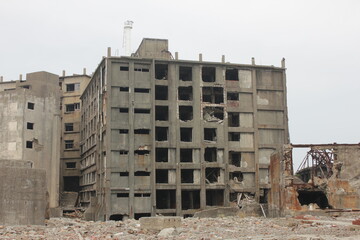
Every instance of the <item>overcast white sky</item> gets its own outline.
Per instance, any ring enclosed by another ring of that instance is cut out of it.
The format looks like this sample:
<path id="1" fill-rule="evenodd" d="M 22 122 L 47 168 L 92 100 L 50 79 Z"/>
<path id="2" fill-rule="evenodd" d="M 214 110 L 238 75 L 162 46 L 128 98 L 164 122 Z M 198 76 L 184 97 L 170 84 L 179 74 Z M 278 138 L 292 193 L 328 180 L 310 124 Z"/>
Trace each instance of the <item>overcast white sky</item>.
<path id="1" fill-rule="evenodd" d="M 135 51 L 143 37 L 160 38 L 169 39 L 170 52 L 178 51 L 181 59 L 196 60 L 199 53 L 203 53 L 203 60 L 220 61 L 222 54 L 226 55 L 226 61 L 237 63 L 250 63 L 251 57 L 255 57 L 257 64 L 280 66 L 281 57 L 286 57 L 290 137 L 292 143 L 360 143 L 360 102 L 358 97 L 360 93 L 360 0 L 305 0 L 301 1 L 281 0 L 245 0 L 131 0 L 127 1 L 107 0 L 0 0 L 0 74 L 7 80 L 18 79 L 19 74 L 43 70 L 60 75 L 63 69 L 69 74 L 82 72 L 82 68 L 87 67 L 89 74 L 95 69 L 109 46 L 122 52 L 123 23 L 127 20 L 135 21 L 132 33 L 132 46 Z"/>

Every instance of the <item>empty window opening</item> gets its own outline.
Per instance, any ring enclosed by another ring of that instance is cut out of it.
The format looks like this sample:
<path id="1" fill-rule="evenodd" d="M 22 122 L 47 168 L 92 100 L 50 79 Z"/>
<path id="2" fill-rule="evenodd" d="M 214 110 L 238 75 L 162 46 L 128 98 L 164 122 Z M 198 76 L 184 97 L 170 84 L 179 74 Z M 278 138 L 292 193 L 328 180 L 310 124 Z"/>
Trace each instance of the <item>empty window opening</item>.
<path id="1" fill-rule="evenodd" d="M 183 142 L 191 142 L 192 140 L 192 128 L 180 128 L 180 140 Z"/>
<path id="2" fill-rule="evenodd" d="M 117 193 L 117 197 L 120 198 L 128 198 L 129 197 L 129 193 Z"/>
<path id="3" fill-rule="evenodd" d="M 204 140 L 207 141 L 216 141 L 217 139 L 216 133 L 217 129 L 215 128 L 204 128 Z"/>
<path id="4" fill-rule="evenodd" d="M 138 155 L 147 155 L 151 152 L 148 150 L 135 150 L 134 153 Z"/>
<path id="5" fill-rule="evenodd" d="M 157 169 L 156 172 L 156 183 L 168 183 L 168 170 L 166 169 Z"/>
<path id="6" fill-rule="evenodd" d="M 238 132 L 229 132 L 228 135 L 229 141 L 240 141 L 240 133 Z"/>
<path id="7" fill-rule="evenodd" d="M 28 122 L 27 123 L 27 129 L 32 130 L 34 129 L 34 123 Z"/>
<path id="8" fill-rule="evenodd" d="M 167 141 L 168 139 L 168 127 L 156 127 L 155 132 L 155 137 L 156 141 Z"/>
<path id="9" fill-rule="evenodd" d="M 206 168 L 205 172 L 206 178 L 206 183 L 216 183 L 220 182 L 220 168 Z"/>
<path id="10" fill-rule="evenodd" d="M 129 176 L 129 172 L 120 172 L 119 175 L 122 176 Z"/>
<path id="11" fill-rule="evenodd" d="M 150 114 L 150 109 L 146 109 L 136 108 L 134 111 L 134 113 L 139 114 Z"/>
<path id="12" fill-rule="evenodd" d="M 76 110 L 80 110 L 80 103 L 76 103 L 72 104 L 67 104 L 66 107 L 66 112 L 72 112 Z"/>
<path id="13" fill-rule="evenodd" d="M 135 129 L 134 132 L 134 134 L 150 134 L 150 129 Z"/>
<path id="14" fill-rule="evenodd" d="M 229 112 L 228 115 L 228 126 L 231 127 L 238 127 L 240 126 L 240 122 L 239 113 L 233 112 Z"/>
<path id="15" fill-rule="evenodd" d="M 193 162 L 193 158 L 192 149 L 180 149 L 180 162 Z"/>
<path id="16" fill-rule="evenodd" d="M 192 81 L 192 67 L 188 67 L 180 66 L 179 69 L 179 80 L 184 81 Z"/>
<path id="17" fill-rule="evenodd" d="M 74 131 L 74 124 L 72 123 L 65 123 L 65 131 L 68 132 Z"/>
<path id="18" fill-rule="evenodd" d="M 26 141 L 26 148 L 32 149 L 33 147 L 33 142 L 31 141 Z"/>
<path id="19" fill-rule="evenodd" d="M 182 121 L 191 121 L 193 118 L 193 110 L 192 106 L 179 106 L 179 119 Z"/>
<path id="20" fill-rule="evenodd" d="M 76 162 L 66 162 L 66 168 L 71 168 L 72 169 L 76 168 Z"/>
<path id="21" fill-rule="evenodd" d="M 216 104 L 219 104 L 224 102 L 224 95 L 223 88 L 221 87 L 203 87 L 202 90 L 202 101 Z"/>
<path id="22" fill-rule="evenodd" d="M 80 89 L 80 83 L 74 83 L 72 84 L 66 84 L 66 91 L 68 92 L 79 91 Z"/>
<path id="23" fill-rule="evenodd" d="M 134 71 L 141 72 L 149 72 L 149 69 L 147 68 L 134 68 Z"/>
<path id="24" fill-rule="evenodd" d="M 166 64 L 155 64 L 155 78 L 159 80 L 167 80 L 168 76 L 168 65 Z"/>
<path id="25" fill-rule="evenodd" d="M 20 86 L 25 89 L 30 89 L 30 85 L 23 85 L 25 86 Z"/>
<path id="26" fill-rule="evenodd" d="M 194 170 L 192 169 L 181 169 L 181 183 L 194 183 L 194 172 L 193 174 Z"/>
<path id="27" fill-rule="evenodd" d="M 123 221 L 124 217 L 126 216 L 127 219 L 129 217 L 126 215 L 118 214 L 114 214 L 110 216 L 109 220 L 116 221 Z"/>
<path id="28" fill-rule="evenodd" d="M 192 87 L 190 86 L 188 87 L 179 87 L 178 90 L 178 98 L 179 100 L 192 101 L 193 99 L 193 94 Z"/>
<path id="29" fill-rule="evenodd" d="M 315 190 L 298 190 L 298 199 L 301 205 L 308 205 L 311 203 L 315 203 L 322 209 L 330 208 L 331 209 L 332 207 L 329 203 L 327 198 L 324 192 L 323 191 Z"/>
<path id="30" fill-rule="evenodd" d="M 239 99 L 239 93 L 233 92 L 228 92 L 227 95 L 227 100 L 232 101 L 238 101 Z"/>
<path id="31" fill-rule="evenodd" d="M 156 157 L 156 162 L 168 162 L 168 148 L 156 148 L 155 159 Z"/>
<path id="32" fill-rule="evenodd" d="M 229 154 L 229 164 L 233 165 L 237 167 L 241 167 L 241 153 L 239 152 L 234 152 L 230 151 Z"/>
<path id="33" fill-rule="evenodd" d="M 34 106 L 35 104 L 31 102 L 28 102 L 27 107 L 28 109 L 33 110 L 34 110 Z"/>
<path id="34" fill-rule="evenodd" d="M 223 206 L 224 204 L 224 190 L 217 190 L 210 189 L 206 190 L 206 205 L 209 206 Z"/>
<path id="35" fill-rule="evenodd" d="M 207 162 L 216 162 L 217 160 L 217 148 L 205 148 L 204 159 Z"/>
<path id="36" fill-rule="evenodd" d="M 242 172 L 230 172 L 229 175 L 229 180 L 232 180 L 236 182 L 242 182 L 243 180 L 243 176 Z"/>
<path id="37" fill-rule="evenodd" d="M 204 107 L 203 110 L 203 118 L 208 122 L 218 122 L 223 120 L 224 118 L 224 109 L 221 107 Z"/>
<path id="38" fill-rule="evenodd" d="M 120 150 L 119 153 L 121 155 L 128 155 L 128 151 L 124 150 Z M 143 154 L 138 154 L 141 155 Z M 135 152 L 136 154 L 136 151 Z M 106 154 L 105 153 L 105 155 L 106 155 Z"/>
<path id="39" fill-rule="evenodd" d="M 134 215 L 134 219 L 137 220 L 138 220 L 143 217 L 151 217 L 151 213 L 135 213 Z"/>
<path id="40" fill-rule="evenodd" d="M 159 209 L 175 209 L 176 207 L 176 190 L 156 190 L 156 208 Z"/>
<path id="41" fill-rule="evenodd" d="M 236 69 L 226 69 L 226 74 L 225 72 L 226 80 L 231 80 L 238 81 L 239 79 L 238 74 L 238 70 Z"/>
<path id="42" fill-rule="evenodd" d="M 129 92 L 129 87 L 120 87 L 120 91 L 123 92 Z"/>
<path id="43" fill-rule="evenodd" d="M 149 197 L 152 195 L 149 193 L 134 193 L 134 197 Z"/>
<path id="44" fill-rule="evenodd" d="M 120 129 L 119 132 L 121 134 L 128 134 L 129 130 L 127 129 Z"/>
<path id="45" fill-rule="evenodd" d="M 65 140 L 65 149 L 70 149 L 74 148 L 74 140 Z"/>
<path id="46" fill-rule="evenodd" d="M 120 71 L 129 71 L 129 67 L 127 66 L 120 66 Z"/>
<path id="47" fill-rule="evenodd" d="M 168 100 L 168 87 L 166 86 L 156 85 L 155 88 L 155 100 Z"/>
<path id="48" fill-rule="evenodd" d="M 155 106 L 155 120 L 160 121 L 168 121 L 169 117 L 169 107 L 167 106 Z"/>
<path id="49" fill-rule="evenodd" d="M 119 108 L 119 112 L 122 113 L 128 113 L 129 111 L 129 109 L 127 108 Z"/>
<path id="50" fill-rule="evenodd" d="M 202 80 L 205 82 L 215 82 L 215 74 L 216 72 L 215 67 L 202 67 Z"/>
<path id="51" fill-rule="evenodd" d="M 193 209 L 199 209 L 200 207 L 200 190 L 182 190 L 181 192 L 182 210 Z"/>
<path id="52" fill-rule="evenodd" d="M 136 171 L 134 174 L 134 176 L 150 176 L 150 172 L 142 171 Z"/>
<path id="53" fill-rule="evenodd" d="M 135 87 L 134 92 L 139 93 L 149 93 L 150 91 L 150 89 L 144 88 L 136 88 Z"/>

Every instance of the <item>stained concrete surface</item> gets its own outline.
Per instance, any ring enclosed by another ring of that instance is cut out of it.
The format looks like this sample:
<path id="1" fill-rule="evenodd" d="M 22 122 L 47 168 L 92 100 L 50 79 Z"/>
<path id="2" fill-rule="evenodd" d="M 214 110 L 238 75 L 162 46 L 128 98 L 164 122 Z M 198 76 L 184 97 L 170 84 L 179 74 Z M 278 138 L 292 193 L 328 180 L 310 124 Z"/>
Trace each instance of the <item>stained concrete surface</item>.
<path id="1" fill-rule="evenodd" d="M 43 225 L 45 220 L 46 200 L 46 174 L 45 170 L 39 169 L 33 169 L 29 167 L 32 163 L 24 161 L 0 161 L 0 225 L 27 225 L 32 224 L 39 225 Z"/>

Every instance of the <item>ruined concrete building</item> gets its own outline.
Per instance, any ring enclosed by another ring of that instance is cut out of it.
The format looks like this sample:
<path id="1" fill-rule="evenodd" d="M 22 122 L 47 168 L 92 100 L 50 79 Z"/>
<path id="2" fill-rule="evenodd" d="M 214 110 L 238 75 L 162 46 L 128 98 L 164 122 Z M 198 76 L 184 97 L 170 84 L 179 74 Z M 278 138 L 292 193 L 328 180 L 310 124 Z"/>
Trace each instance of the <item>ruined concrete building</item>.
<path id="1" fill-rule="evenodd" d="M 276 216 L 295 215 L 299 212 L 311 210 L 308 206 L 317 206 L 314 208 L 325 209 L 328 211 L 335 208 L 337 212 L 344 209 L 360 209 L 360 176 L 359 172 L 360 164 L 360 144 L 334 144 L 323 144 L 313 145 L 307 144 L 289 145 L 285 145 L 278 151 L 271 156 L 270 174 L 271 184 L 271 190 L 269 194 L 269 211 L 271 215 Z M 307 154 L 296 173 L 294 173 L 293 166 L 293 148 L 310 148 Z"/>
<path id="2" fill-rule="evenodd" d="M 34 72 L 26 75 L 26 81 L 22 80 L 22 76 L 19 81 L 0 82 L 0 160 L 13 160 L 27 162 L 31 162 L 33 168 L 46 170 L 46 184 L 49 197 L 48 201 L 50 208 L 57 208 L 59 204 L 59 179 L 60 143 L 60 117 L 59 104 L 60 96 L 58 76 L 47 72 Z M 32 170 L 19 170 L 16 172 L 29 172 L 29 178 L 27 182 L 29 185 L 33 180 Z M 18 206 L 25 211 L 27 206 L 26 203 Z M 30 192 L 27 196 L 31 205 Z M 26 175 L 20 177 L 26 180 Z M 29 191 L 34 188 L 29 186 Z M 18 193 L 21 194 L 20 188 Z M 6 207 L 6 203 L 3 207 Z"/>
<path id="3" fill-rule="evenodd" d="M 62 193 L 62 197 L 64 197 L 65 192 L 79 192 L 80 188 L 79 186 L 80 176 L 80 162 L 81 158 L 80 147 L 80 135 L 81 103 L 80 96 L 90 80 L 90 76 L 86 75 L 86 71 L 85 68 L 83 74 L 77 74 L 66 76 L 64 71 L 62 76 L 59 79 L 60 88 L 62 92 L 61 101 L 61 151 L 60 158 L 61 156 L 60 173 L 61 178 L 60 181 L 60 190 Z"/>
<path id="4" fill-rule="evenodd" d="M 226 63 L 224 56 L 221 62 L 205 62 L 199 54 L 199 61 L 179 60 L 177 52 L 174 59 L 168 49 L 168 40 L 144 39 L 136 52 L 130 57 L 114 57 L 109 53 L 99 64 L 82 96 L 81 137 L 82 141 L 81 184 L 82 189 L 80 202 L 84 206 L 91 206 L 85 214 L 89 218 L 106 220 L 111 219 L 136 218 L 158 214 L 169 215 L 191 216 L 197 211 L 215 206 L 228 206 L 232 201 L 236 201 L 238 193 L 247 193 L 255 195 L 258 201 L 265 201 L 269 185 L 268 170 L 271 152 L 283 144 L 289 142 L 287 117 L 285 63 L 280 67 L 256 65 L 254 59 L 252 65 Z"/>

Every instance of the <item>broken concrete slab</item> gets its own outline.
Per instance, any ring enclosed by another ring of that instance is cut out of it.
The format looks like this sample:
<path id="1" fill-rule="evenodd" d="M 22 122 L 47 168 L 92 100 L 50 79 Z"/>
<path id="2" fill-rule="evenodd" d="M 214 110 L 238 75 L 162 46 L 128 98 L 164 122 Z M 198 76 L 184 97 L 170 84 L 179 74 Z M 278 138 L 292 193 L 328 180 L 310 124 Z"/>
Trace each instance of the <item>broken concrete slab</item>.
<path id="1" fill-rule="evenodd" d="M 165 228 L 174 228 L 181 227 L 182 217 L 144 217 L 140 218 L 140 225 L 142 229 L 153 230 L 161 230 Z"/>

